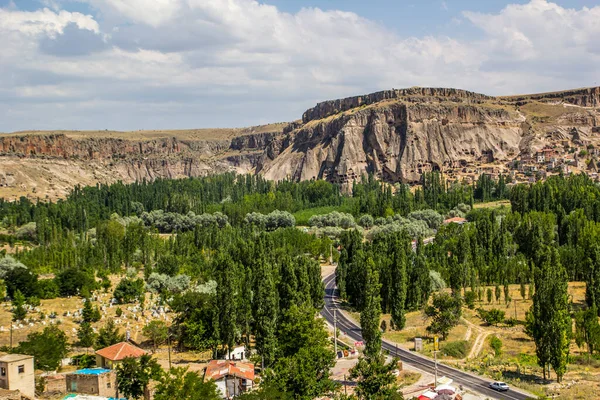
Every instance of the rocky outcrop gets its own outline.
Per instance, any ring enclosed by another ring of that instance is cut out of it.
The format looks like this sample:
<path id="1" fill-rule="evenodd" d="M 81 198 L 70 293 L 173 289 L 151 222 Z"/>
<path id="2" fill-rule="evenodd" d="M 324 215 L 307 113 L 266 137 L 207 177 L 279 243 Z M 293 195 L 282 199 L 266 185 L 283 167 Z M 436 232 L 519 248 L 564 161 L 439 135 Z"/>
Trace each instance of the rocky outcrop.
<path id="1" fill-rule="evenodd" d="M 504 99 L 513 102 L 521 103 L 533 100 L 545 102 L 562 102 L 568 104 L 584 107 L 600 107 L 600 87 L 594 87 L 592 88 L 585 88 L 570 90 L 537 94 L 523 95 L 500 97 L 500 99 Z"/>
<path id="2" fill-rule="evenodd" d="M 356 96 L 342 99 L 326 101 L 317 104 L 315 107 L 308 110 L 303 114 L 303 122 L 306 123 L 315 120 L 324 118 L 347 110 L 388 100 L 393 100 L 402 98 L 412 102 L 429 102 L 433 101 L 437 102 L 442 101 L 461 102 L 465 99 L 476 101 L 488 100 L 491 97 L 485 95 L 458 89 L 444 88 L 427 88 L 415 87 L 406 89 L 397 89 L 387 90 L 361 96 Z"/>
<path id="3" fill-rule="evenodd" d="M 110 132 L 59 134 L 16 134 L 0 137 L 0 187 L 4 197 L 16 197 L 22 194 L 53 198 L 64 196 L 73 185 L 100 182 L 150 180 L 158 178 L 182 178 L 231 171 L 262 174 L 269 179 L 326 179 L 348 188 L 353 180 L 370 173 L 387 182 L 417 182 L 424 171 L 441 171 L 458 179 L 468 173 L 472 177 L 493 166 L 492 170 L 520 156 L 530 155 L 545 147 L 582 146 L 600 148 L 600 87 L 521 96 L 493 97 L 457 89 L 425 88 L 388 90 L 361 96 L 322 102 L 305 112 L 302 119 L 288 124 L 276 124 L 250 128 L 213 130 L 208 134 L 201 130 L 174 133 L 154 131 L 124 133 Z"/>
<path id="4" fill-rule="evenodd" d="M 369 173 L 390 182 L 417 182 L 423 172 L 458 167 L 469 163 L 500 159 L 508 159 L 519 153 L 519 144 L 522 134 L 521 126 L 523 118 L 507 109 L 473 105 L 462 103 L 422 103 L 395 102 L 358 110 L 355 112 L 324 121 L 307 124 L 282 140 L 272 142 L 258 166 L 258 171 L 270 179 L 278 180 L 288 178 L 299 180 L 310 179 L 324 179 L 344 184 Z"/>
<path id="5" fill-rule="evenodd" d="M 270 144 L 257 167 L 257 171 L 272 179 L 325 179 L 348 186 L 355 179 L 369 172 L 388 182 L 417 182 L 423 172 L 434 170 L 453 173 L 481 171 L 481 166 L 492 163 L 502 165 L 522 154 L 530 154 L 544 146 L 571 135 L 572 129 L 577 132 L 577 143 L 589 142 L 596 132 L 600 114 L 593 108 L 598 106 L 599 87 L 544 94 L 496 98 L 463 90 L 428 88 L 411 88 L 378 92 L 368 95 L 323 102 L 306 111 L 303 116 L 303 124 Z"/>
<path id="6" fill-rule="evenodd" d="M 94 184 L 99 181 L 109 183 L 117 181 L 130 182 L 145 180 L 149 181 L 159 178 L 179 178 L 201 176 L 217 172 L 234 171 L 238 173 L 252 173 L 265 149 L 277 134 L 276 132 L 262 132 L 253 134 L 246 134 L 228 139 L 194 140 L 169 137 L 147 140 L 133 140 L 121 138 L 71 137 L 67 134 L 44 134 L 14 135 L 0 137 L 0 195 L 6 198 L 16 198 L 24 194 L 33 197 L 47 197 L 54 199 L 64 196 L 75 184 Z"/>

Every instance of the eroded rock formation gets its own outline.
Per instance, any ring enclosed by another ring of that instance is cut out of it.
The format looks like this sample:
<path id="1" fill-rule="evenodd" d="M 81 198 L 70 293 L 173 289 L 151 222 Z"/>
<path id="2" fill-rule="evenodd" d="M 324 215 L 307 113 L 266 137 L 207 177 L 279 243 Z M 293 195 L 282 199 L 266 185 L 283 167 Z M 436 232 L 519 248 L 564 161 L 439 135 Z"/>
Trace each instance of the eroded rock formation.
<path id="1" fill-rule="evenodd" d="M 600 138 L 600 87 L 549 93 L 503 97 L 493 97 L 457 89 L 410 88 L 388 90 L 367 95 L 322 102 L 305 112 L 300 122 L 234 130 L 213 130 L 211 136 L 196 130 L 189 134 L 164 135 L 131 133 L 106 133 L 16 134 L 0 137 L 0 195 L 15 197 L 19 194 L 52 198 L 62 196 L 74 185 L 121 180 L 128 182 L 145 179 L 191 177 L 234 170 L 241 173 L 259 173 L 270 179 L 325 179 L 348 186 L 355 179 L 368 172 L 387 182 L 417 182 L 423 172 L 437 170 L 456 175 L 479 172 L 484 165 L 504 165 L 517 157 L 533 154 L 545 146 L 593 146 Z"/>

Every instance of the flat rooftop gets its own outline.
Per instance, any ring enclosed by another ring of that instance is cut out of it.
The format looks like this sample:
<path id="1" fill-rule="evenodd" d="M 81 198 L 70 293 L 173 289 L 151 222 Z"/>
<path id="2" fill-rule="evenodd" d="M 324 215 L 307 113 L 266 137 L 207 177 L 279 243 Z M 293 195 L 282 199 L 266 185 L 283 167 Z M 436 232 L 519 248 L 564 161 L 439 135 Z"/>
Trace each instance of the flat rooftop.
<path id="1" fill-rule="evenodd" d="M 0 357 L 0 362 L 16 362 L 31 359 L 34 357 L 30 355 L 16 354 L 6 354 L 1 356 Z"/>
<path id="2" fill-rule="evenodd" d="M 75 371 L 74 374 L 83 375 L 99 375 L 110 372 L 112 371 L 110 369 L 98 368 L 85 368 L 87 369 L 83 369 Z"/>

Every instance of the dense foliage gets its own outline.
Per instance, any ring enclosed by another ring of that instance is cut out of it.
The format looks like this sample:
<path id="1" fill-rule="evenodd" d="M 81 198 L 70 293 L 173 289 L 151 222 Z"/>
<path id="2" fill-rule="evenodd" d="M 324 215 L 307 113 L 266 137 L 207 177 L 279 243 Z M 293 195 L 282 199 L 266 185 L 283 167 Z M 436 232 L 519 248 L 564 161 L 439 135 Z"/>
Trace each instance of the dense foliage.
<path id="1" fill-rule="evenodd" d="M 162 304 L 168 305 L 175 316 L 168 335 L 180 349 L 207 350 L 222 354 L 240 343 L 253 344 L 262 363 L 273 373 L 264 387 L 272 393 L 295 393 L 298 398 L 316 397 L 333 389 L 327 372 L 334 358 L 322 326 L 310 323 L 323 302 L 320 262 L 331 257 L 338 260 L 337 282 L 341 297 L 360 313 L 370 360 L 379 357 L 380 313 L 391 313 L 392 329 L 403 329 L 407 310 L 423 310 L 430 323 L 429 332 L 445 337 L 459 319 L 462 303 L 474 308 L 475 298 L 509 302 L 508 284 L 520 284 L 523 298 L 528 283 L 534 304 L 527 318 L 527 330 L 537 344 L 539 365 L 553 367 L 559 377 L 564 373 L 571 333 L 567 281 L 582 280 L 587 284 L 586 299 L 591 312 L 577 316 L 577 342 L 592 352 L 598 349 L 597 328 L 590 315 L 600 308 L 600 187 L 585 175 L 552 178 L 532 185 L 507 186 L 503 177 L 495 181 L 483 174 L 474 185 L 446 182 L 438 172 L 424 174 L 420 187 L 414 191 L 405 185 L 386 185 L 370 176 L 353 183 L 350 194 L 342 193 L 339 186 L 322 181 L 272 183 L 256 176 L 228 174 L 199 178 L 75 188 L 67 199 L 56 202 L 33 202 L 25 198 L 13 203 L 0 200 L 0 220 L 7 233 L 0 237 L 12 245 L 16 239 L 24 245 L 0 260 L 0 277 L 7 295 L 12 299 L 14 320 L 27 319 L 27 305 L 60 295 L 90 297 L 91 292 L 110 289 L 109 274 L 127 274 L 112 290 L 116 303 L 138 303 L 148 290 Z M 81 345 L 99 347 L 122 340 L 122 335 L 109 321 L 96 337 L 91 327 L 96 311 L 87 309 L 77 336 Z M 508 198 L 512 208 L 473 208 L 476 202 Z M 157 345 L 165 340 L 165 326 L 148 326 L 147 331 Z M 493 310 L 479 313 L 490 325 L 504 322 L 503 313 Z M 307 333 L 290 349 L 288 339 L 296 330 Z M 444 223 L 446 217 L 466 217 L 466 224 Z M 451 294 L 435 293 L 449 286 Z M 382 366 L 365 364 L 365 371 Z M 312 227 L 297 230 L 296 223 Z M 496 286 L 484 293 L 482 287 Z"/>

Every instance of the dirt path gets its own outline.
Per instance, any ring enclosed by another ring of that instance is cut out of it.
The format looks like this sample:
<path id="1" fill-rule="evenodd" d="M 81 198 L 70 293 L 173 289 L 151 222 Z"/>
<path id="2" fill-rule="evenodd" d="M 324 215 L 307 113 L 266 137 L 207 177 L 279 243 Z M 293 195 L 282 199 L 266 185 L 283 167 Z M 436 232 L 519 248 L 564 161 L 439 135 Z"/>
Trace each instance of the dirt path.
<path id="1" fill-rule="evenodd" d="M 465 335 L 465 340 L 469 340 L 474 332 L 476 332 L 477 336 L 471 349 L 466 359 L 469 359 L 477 357 L 483 348 L 485 343 L 485 339 L 493 332 L 480 327 L 476 325 L 464 318 L 461 318 L 461 321 L 465 323 L 468 327 L 467 331 Z"/>
<path id="2" fill-rule="evenodd" d="M 469 341 L 470 337 L 471 339 L 472 333 L 472 329 L 470 325 L 469 327 L 468 325 L 467 330 L 465 334 L 465 339 L 463 340 L 468 341 Z"/>
<path id="3" fill-rule="evenodd" d="M 485 338 L 493 332 L 485 331 L 480 333 L 479 333 L 474 344 L 471 349 L 470 354 L 466 357 L 469 359 L 477 357 L 481 351 L 485 343 Z"/>

